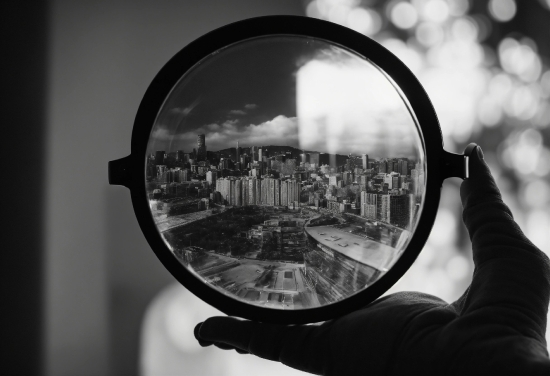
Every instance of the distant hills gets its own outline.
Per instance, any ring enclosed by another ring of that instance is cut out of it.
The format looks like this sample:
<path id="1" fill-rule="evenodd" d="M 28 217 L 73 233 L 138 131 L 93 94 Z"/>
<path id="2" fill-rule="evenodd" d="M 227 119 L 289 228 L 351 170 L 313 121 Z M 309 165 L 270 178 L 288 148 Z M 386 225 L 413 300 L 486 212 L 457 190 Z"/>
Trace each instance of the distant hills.
<path id="1" fill-rule="evenodd" d="M 318 153 L 315 151 L 309 151 L 307 150 L 303 151 L 300 149 L 289 146 L 284 146 L 270 145 L 266 146 L 265 145 L 257 147 L 268 153 L 268 156 L 272 156 L 284 154 L 290 154 L 294 158 L 298 159 L 303 152 L 308 153 Z M 236 154 L 236 147 L 224 149 L 214 152 L 219 153 L 220 157 L 229 158 L 234 158 Z M 343 163 L 347 160 L 348 156 L 344 155 L 336 154 L 336 159 L 338 164 Z M 241 147 L 241 153 L 251 154 L 250 147 Z M 328 154 L 326 153 L 319 153 L 322 154 Z"/>

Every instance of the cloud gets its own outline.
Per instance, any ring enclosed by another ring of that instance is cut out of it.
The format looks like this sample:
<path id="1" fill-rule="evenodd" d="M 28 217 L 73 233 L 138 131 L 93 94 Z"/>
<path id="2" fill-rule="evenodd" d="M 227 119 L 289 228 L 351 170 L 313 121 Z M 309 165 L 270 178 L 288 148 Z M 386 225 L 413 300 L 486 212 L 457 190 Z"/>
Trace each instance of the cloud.
<path id="1" fill-rule="evenodd" d="M 357 155 L 365 153 L 374 158 L 389 157 L 417 157 L 420 151 L 419 140 L 414 127 L 403 113 L 383 112 L 362 118 L 363 124 L 351 120 L 323 118 L 307 119 L 280 115 L 268 121 L 258 124 L 243 125 L 236 119 L 226 121 L 222 123 L 211 123 L 183 133 L 177 133 L 175 128 L 158 125 L 153 130 L 148 148 L 150 153 L 156 150 L 174 151 L 183 149 L 186 153 L 197 147 L 197 134 L 205 134 L 207 149 L 213 151 L 235 147 L 238 140 L 242 147 L 254 146 L 283 145 L 314 151 L 334 153 L 346 155 L 350 153 Z"/>
<path id="2" fill-rule="evenodd" d="M 255 104 L 246 104 L 243 109 L 232 110 L 227 114 L 231 115 L 235 115 L 240 116 L 245 115 L 247 114 L 249 110 L 253 110 L 257 108 L 259 106 Z"/>
<path id="3" fill-rule="evenodd" d="M 298 123 L 297 118 L 280 115 L 273 119 L 257 125 L 251 124 L 242 127 L 237 120 L 229 120 L 220 124 L 214 123 L 202 126 L 192 131 L 179 134 L 174 134 L 169 128 L 162 126 L 156 126 L 151 136 L 149 147 L 150 150 L 174 150 L 178 148 L 186 151 L 196 147 L 197 134 L 205 134 L 206 145 L 208 150 L 215 151 L 235 146 L 238 140 L 241 146 L 286 145 L 295 147 L 299 147 L 298 132 Z"/>
<path id="4" fill-rule="evenodd" d="M 187 116 L 200 102 L 200 99 L 196 99 L 193 103 L 186 107 L 176 107 L 172 108 L 169 112 L 183 117 Z"/>

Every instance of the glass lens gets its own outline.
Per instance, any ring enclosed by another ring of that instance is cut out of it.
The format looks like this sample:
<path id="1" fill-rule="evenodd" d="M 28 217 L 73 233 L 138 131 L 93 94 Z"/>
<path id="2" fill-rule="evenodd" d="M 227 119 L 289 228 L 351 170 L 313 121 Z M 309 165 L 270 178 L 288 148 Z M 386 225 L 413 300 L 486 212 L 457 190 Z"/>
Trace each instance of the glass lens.
<path id="1" fill-rule="evenodd" d="M 376 65 L 348 50 L 322 40 L 295 36 L 271 36 L 247 40 L 217 51 L 189 70 L 174 87 L 162 106 L 150 135 L 145 165 L 147 179 L 145 183 L 152 215 L 159 231 L 174 256 L 199 279 L 220 292 L 247 303 L 275 309 L 307 309 L 334 303 L 371 286 L 387 272 L 407 248 L 422 207 L 426 174 L 423 141 L 411 110 L 394 85 Z"/>

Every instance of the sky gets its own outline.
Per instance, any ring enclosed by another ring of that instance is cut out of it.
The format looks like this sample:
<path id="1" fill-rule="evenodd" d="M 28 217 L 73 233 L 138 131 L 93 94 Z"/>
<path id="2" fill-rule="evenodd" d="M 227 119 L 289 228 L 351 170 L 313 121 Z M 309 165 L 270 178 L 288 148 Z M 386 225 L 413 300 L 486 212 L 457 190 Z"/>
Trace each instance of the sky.
<path id="1" fill-rule="evenodd" d="M 167 99 L 157 118 L 150 137 L 149 152 L 157 150 L 190 152 L 196 147 L 197 134 L 205 134 L 207 150 L 214 151 L 236 146 L 237 139 L 241 147 L 269 145 L 286 145 L 312 151 L 345 154 L 366 154 L 382 157 L 417 157 L 419 140 L 414 123 L 397 92 L 379 71 L 366 61 L 342 49 L 322 41 L 301 37 L 279 37 L 252 39 L 229 47 L 204 59 L 181 79 Z"/>

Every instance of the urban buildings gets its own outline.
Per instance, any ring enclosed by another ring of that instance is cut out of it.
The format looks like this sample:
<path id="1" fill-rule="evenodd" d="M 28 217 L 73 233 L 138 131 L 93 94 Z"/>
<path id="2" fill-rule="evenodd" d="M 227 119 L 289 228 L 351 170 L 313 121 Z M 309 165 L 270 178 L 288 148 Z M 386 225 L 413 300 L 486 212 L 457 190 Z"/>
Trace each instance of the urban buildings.
<path id="1" fill-rule="evenodd" d="M 207 152 L 206 148 L 205 135 L 200 133 L 197 137 L 197 161 L 202 161 L 206 160 L 206 156 Z"/>
<path id="2" fill-rule="evenodd" d="M 152 151 L 147 161 L 146 173 L 148 181 L 155 184 L 156 198 L 161 191 L 167 197 L 177 191 L 178 195 L 202 200 L 196 206 L 202 210 L 219 206 L 230 207 L 263 206 L 298 208 L 307 206 L 336 215 L 348 214 L 371 221 L 384 223 L 404 229 L 411 229 L 425 190 L 424 166 L 412 158 L 394 158 L 388 157 L 373 159 L 366 153 L 359 155 L 334 155 L 313 151 L 306 151 L 284 146 L 259 146 L 241 147 L 238 140 L 235 148 L 222 151 L 206 151 L 206 135 L 198 134 L 196 148 L 192 153 L 186 153 L 182 150 L 168 151 L 162 150 Z M 207 206 L 204 200 L 209 201 Z"/>
<path id="3" fill-rule="evenodd" d="M 255 304 L 288 309 L 306 308 L 335 302 L 373 283 L 388 270 L 404 248 L 410 232 L 414 229 L 416 217 L 425 192 L 425 167 L 413 158 L 374 157 L 366 153 L 359 155 L 337 155 L 277 145 L 242 147 L 240 142 L 223 150 L 207 151 L 205 134 L 199 134 L 195 150 L 189 153 L 180 150 L 150 150 L 146 162 L 146 185 L 153 216 L 160 231 L 172 248 L 174 253 L 185 265 L 201 275 L 205 282 L 237 298 Z"/>

